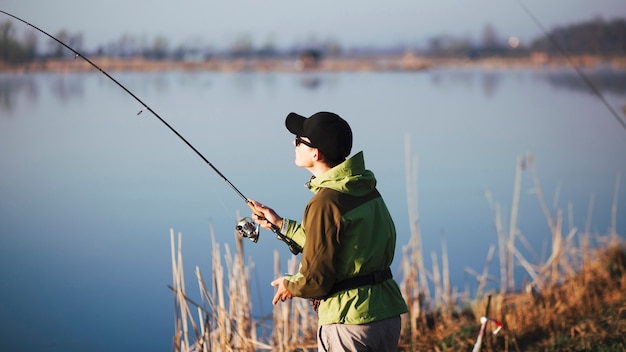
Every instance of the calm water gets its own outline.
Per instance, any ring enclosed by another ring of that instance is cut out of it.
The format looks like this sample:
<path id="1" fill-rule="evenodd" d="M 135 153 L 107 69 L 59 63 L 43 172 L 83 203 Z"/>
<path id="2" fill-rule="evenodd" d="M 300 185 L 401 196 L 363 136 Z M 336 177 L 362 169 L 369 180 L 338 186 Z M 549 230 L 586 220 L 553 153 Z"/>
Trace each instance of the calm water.
<path id="1" fill-rule="evenodd" d="M 367 166 L 374 171 L 397 226 L 399 236 L 395 271 L 409 237 L 405 177 L 405 139 L 410 140 L 410 154 L 418 160 L 420 226 L 428 260 L 432 251 L 440 253 L 442 238 L 447 241 L 453 285 L 462 289 L 474 279 L 463 271 L 466 266 L 481 271 L 489 246 L 496 243 L 494 217 L 484 194 L 488 190 L 502 207 L 507 228 L 517 156 L 533 152 L 545 196 L 552 210 L 573 208 L 565 223 L 585 229 L 589 203 L 593 196 L 592 232 L 606 234 L 611 226 L 610 210 L 617 175 L 622 175 L 617 221 L 618 234 L 626 231 L 626 133 L 596 96 L 591 95 L 577 76 L 554 71 L 512 71 L 446 70 L 414 73 L 346 73 L 309 75 L 240 73 L 121 73 L 113 75 L 173 126 L 245 194 L 273 207 L 283 216 L 298 219 L 310 194 L 302 185 L 311 175 L 293 165 L 292 136 L 284 129 L 284 117 L 291 111 L 308 115 L 321 110 L 337 111 L 351 123 L 356 137 L 353 151 L 364 150 Z M 195 154 L 148 111 L 138 114 L 142 106 L 102 74 L 68 74 L 0 75 L 0 291 L 0 350 L 27 351 L 67 351 L 170 350 L 173 332 L 173 298 L 166 286 L 171 283 L 169 228 L 182 233 L 188 292 L 195 298 L 194 266 L 209 277 L 212 230 L 220 244 L 232 244 L 237 213 L 250 214 L 243 200 Z M 279 249 L 285 263 L 290 252 L 268 232 L 263 232 L 259 243 L 245 242 L 246 256 L 256 263 L 252 290 L 258 315 L 270 313 L 273 250 Z M 524 171 L 520 204 L 519 228 L 533 246 L 526 256 L 532 262 L 544 257 L 550 233 L 532 188 L 532 174 Z M 597 82 L 609 103 L 622 114 L 626 101 L 624 74 L 610 73 Z M 499 277 L 496 258 L 489 271 Z"/>

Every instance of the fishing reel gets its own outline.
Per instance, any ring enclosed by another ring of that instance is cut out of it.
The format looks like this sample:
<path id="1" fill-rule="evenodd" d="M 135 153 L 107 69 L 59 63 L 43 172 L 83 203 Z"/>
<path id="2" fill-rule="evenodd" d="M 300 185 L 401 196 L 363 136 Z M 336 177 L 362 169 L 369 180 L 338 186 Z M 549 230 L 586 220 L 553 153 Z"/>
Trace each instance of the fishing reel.
<path id="1" fill-rule="evenodd" d="M 260 227 L 259 223 L 255 225 L 251 218 L 247 217 L 244 217 L 237 222 L 236 229 L 242 237 L 248 238 L 255 243 L 257 242 L 259 238 Z"/>
<path id="2" fill-rule="evenodd" d="M 260 224 L 255 224 L 252 219 L 248 217 L 244 217 L 237 222 L 236 228 L 237 232 L 243 237 L 248 238 L 255 243 L 259 240 Z M 296 255 L 302 252 L 302 249 L 292 240 L 281 233 L 277 226 L 272 225 L 272 230 L 276 235 L 278 239 L 286 243 L 290 251 L 295 255 Z"/>

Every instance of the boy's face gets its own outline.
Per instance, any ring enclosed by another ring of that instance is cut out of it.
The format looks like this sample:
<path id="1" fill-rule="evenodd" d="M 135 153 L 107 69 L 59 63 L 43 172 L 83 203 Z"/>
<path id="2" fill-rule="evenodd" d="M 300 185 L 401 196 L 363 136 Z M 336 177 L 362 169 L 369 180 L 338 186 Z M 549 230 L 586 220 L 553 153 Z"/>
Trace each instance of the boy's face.
<path id="1" fill-rule="evenodd" d="M 314 148 L 306 144 L 310 144 L 310 140 L 306 137 L 298 137 L 294 140 L 295 152 L 295 164 L 300 167 L 307 169 L 313 167 L 315 161 L 317 161 L 319 156 L 319 152 L 317 148 Z"/>

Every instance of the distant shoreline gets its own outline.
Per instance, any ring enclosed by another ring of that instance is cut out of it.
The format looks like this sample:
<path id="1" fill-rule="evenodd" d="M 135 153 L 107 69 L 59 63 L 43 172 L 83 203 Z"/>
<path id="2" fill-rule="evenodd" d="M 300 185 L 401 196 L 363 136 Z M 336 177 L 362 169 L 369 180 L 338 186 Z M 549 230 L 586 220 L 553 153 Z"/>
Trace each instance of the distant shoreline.
<path id="1" fill-rule="evenodd" d="M 140 57 L 128 58 L 95 57 L 89 59 L 104 71 L 123 71 L 144 72 L 167 71 L 203 71 L 226 72 L 355 72 L 369 71 L 373 72 L 386 71 L 418 71 L 441 67 L 458 68 L 508 69 L 519 68 L 547 68 L 570 67 L 573 62 L 577 67 L 592 68 L 610 68 L 618 70 L 626 69 L 626 57 L 618 57 L 608 58 L 588 55 L 565 58 L 559 57 L 549 57 L 539 54 L 527 57 L 513 58 L 481 58 L 477 59 L 461 58 L 438 58 L 424 57 L 409 53 L 397 56 L 376 56 L 351 58 L 335 57 L 327 58 L 316 63 L 305 63 L 299 60 L 256 58 L 230 59 L 211 59 L 204 61 L 151 60 Z M 96 71 L 96 69 L 83 59 L 55 59 L 41 60 L 18 65 L 10 65 L 0 62 L 0 72 L 9 73 L 56 72 L 83 72 Z"/>

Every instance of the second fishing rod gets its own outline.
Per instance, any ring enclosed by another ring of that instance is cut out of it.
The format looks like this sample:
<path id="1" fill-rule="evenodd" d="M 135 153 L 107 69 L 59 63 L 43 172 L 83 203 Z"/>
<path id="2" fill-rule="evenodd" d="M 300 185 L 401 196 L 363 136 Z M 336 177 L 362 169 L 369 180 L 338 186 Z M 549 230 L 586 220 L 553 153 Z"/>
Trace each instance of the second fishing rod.
<path id="1" fill-rule="evenodd" d="M 75 59 L 80 58 L 84 60 L 97 70 L 103 74 L 137 101 L 148 111 L 162 123 L 192 150 L 216 173 L 241 197 L 255 214 L 259 219 L 264 219 L 263 214 L 256 211 L 250 199 L 244 196 L 244 194 L 198 150 L 163 118 L 138 97 L 127 88 L 108 73 L 88 58 L 64 42 L 40 28 L 6 11 L 0 10 L 0 12 L 31 27 L 55 41 L 73 53 Z M 235 228 L 241 236 L 249 238 L 255 243 L 258 242 L 260 226 L 254 224 L 250 218 L 245 217 L 239 220 Z M 274 224 L 270 223 L 272 232 L 276 234 L 277 238 L 286 243 L 292 253 L 297 254 L 302 250 L 290 239 L 283 235 L 280 231 L 279 227 Z M 138 115 L 142 113 L 143 109 L 139 111 Z"/>

